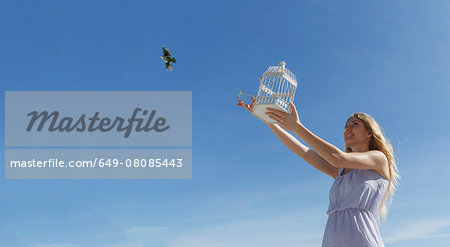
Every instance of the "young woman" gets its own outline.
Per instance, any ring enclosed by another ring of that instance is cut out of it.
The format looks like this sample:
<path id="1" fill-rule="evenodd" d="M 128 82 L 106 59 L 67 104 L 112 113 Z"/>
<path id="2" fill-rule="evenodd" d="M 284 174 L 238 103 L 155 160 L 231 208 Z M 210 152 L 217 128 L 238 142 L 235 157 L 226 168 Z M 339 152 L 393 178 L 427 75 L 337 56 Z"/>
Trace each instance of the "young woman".
<path id="1" fill-rule="evenodd" d="M 277 122 L 277 124 L 266 124 L 288 148 L 317 169 L 335 179 L 330 191 L 330 204 L 327 212 L 328 218 L 322 242 L 322 247 L 379 247 L 384 246 L 377 223 L 380 215 L 385 218 L 387 211 L 387 207 L 391 202 L 399 176 L 394 157 L 392 145 L 387 141 L 376 121 L 369 115 L 365 113 L 355 113 L 347 120 L 344 133 L 345 145 L 345 152 L 318 137 L 303 126 L 299 119 L 295 106 L 289 101 L 292 112 L 291 114 L 269 108 L 266 114 Z M 255 99 L 251 97 L 253 101 L 250 105 L 238 100 L 238 105 L 242 106 L 252 112 Z M 292 131 L 308 144 L 312 149 L 305 146 L 285 130 Z"/>

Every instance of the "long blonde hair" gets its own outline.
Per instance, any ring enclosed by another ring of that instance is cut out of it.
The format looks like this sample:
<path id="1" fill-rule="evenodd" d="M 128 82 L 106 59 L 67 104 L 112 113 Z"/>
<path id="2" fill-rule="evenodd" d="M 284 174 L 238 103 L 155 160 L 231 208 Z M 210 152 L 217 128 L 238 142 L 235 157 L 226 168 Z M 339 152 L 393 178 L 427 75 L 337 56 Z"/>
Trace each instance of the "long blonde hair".
<path id="1" fill-rule="evenodd" d="M 399 171 L 396 164 L 393 147 L 384 135 L 380 127 L 373 117 L 366 113 L 361 112 L 353 113 L 351 117 L 355 117 L 361 120 L 366 128 L 372 135 L 371 139 L 369 143 L 369 150 L 378 150 L 384 153 L 388 160 L 389 168 L 389 182 L 387 190 L 383 197 L 379 210 L 383 219 L 386 219 L 388 208 L 391 203 L 400 178 Z M 345 152 L 352 152 L 351 148 L 345 145 Z"/>

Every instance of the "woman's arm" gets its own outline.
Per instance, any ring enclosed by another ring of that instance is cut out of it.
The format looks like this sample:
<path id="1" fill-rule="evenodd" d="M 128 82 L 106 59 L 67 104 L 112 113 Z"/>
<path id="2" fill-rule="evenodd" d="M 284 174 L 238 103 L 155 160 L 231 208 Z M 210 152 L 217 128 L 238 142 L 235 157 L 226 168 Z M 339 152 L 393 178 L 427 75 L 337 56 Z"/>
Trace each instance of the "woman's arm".
<path id="1" fill-rule="evenodd" d="M 266 124 L 275 134 L 282 142 L 284 144 L 293 152 L 298 155 L 304 160 L 320 171 L 336 179 L 339 169 L 333 166 L 323 158 L 314 151 L 314 150 L 307 147 L 301 143 L 294 137 L 286 131 L 282 129 L 279 125 L 275 124 Z"/>
<path id="2" fill-rule="evenodd" d="M 329 143 L 323 140 L 314 134 L 301 124 L 298 124 L 294 131 L 297 135 L 315 150 L 321 156 L 326 160 L 334 167 L 340 167 L 358 169 L 371 169 L 382 170 L 387 167 L 388 162 L 386 156 L 382 152 L 377 150 L 373 150 L 365 152 L 357 152 L 347 153 L 340 150 L 336 147 Z"/>
<path id="3" fill-rule="evenodd" d="M 314 134 L 305 127 L 303 125 L 299 120 L 295 106 L 292 102 L 288 102 L 293 112 L 289 114 L 275 109 L 267 108 L 269 117 L 276 120 L 282 128 L 294 132 L 323 158 L 332 166 L 338 168 L 340 167 L 358 169 L 375 169 L 379 171 L 385 171 L 388 167 L 388 161 L 386 156 L 381 151 L 375 150 L 364 152 L 357 152 L 347 153 L 340 150 L 333 145 L 323 140 Z"/>

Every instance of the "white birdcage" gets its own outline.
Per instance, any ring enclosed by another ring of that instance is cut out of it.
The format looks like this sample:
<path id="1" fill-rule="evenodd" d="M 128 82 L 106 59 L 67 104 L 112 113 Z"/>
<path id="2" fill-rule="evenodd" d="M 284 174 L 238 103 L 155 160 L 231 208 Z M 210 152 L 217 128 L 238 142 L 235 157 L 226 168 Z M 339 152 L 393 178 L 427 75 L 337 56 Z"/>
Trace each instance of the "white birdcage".
<path id="1" fill-rule="evenodd" d="M 265 113 L 267 107 L 283 111 L 290 114 L 292 111 L 289 105 L 289 101 L 293 102 L 297 85 L 296 77 L 292 72 L 285 68 L 286 63 L 282 61 L 278 66 L 270 66 L 266 72 L 264 72 L 260 79 L 258 94 L 254 103 L 254 106 L 252 114 L 266 123 L 276 123 L 276 121 L 268 117 Z"/>
<path id="2" fill-rule="evenodd" d="M 266 108 L 272 108 L 283 111 L 290 114 L 292 111 L 289 105 L 289 101 L 293 102 L 297 85 L 296 77 L 292 72 L 285 68 L 286 63 L 282 61 L 276 66 L 270 66 L 266 72 L 264 72 L 260 79 L 258 94 L 254 102 L 252 114 L 266 123 L 276 123 L 276 121 L 268 117 L 265 113 L 267 112 Z M 252 95 L 239 92 L 237 99 L 241 99 L 241 95 L 253 96 Z"/>

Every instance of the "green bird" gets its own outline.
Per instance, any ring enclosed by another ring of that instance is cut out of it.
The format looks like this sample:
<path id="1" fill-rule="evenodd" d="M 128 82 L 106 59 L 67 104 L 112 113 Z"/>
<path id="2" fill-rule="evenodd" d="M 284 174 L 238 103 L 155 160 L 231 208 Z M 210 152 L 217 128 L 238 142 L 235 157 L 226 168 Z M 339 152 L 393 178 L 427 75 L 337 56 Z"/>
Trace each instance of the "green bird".
<path id="1" fill-rule="evenodd" d="M 172 55 L 171 51 L 164 46 L 162 46 L 163 54 L 161 57 L 165 63 L 166 68 L 169 72 L 170 71 L 173 69 L 173 65 L 170 63 L 176 63 L 176 61 L 175 57 L 171 57 Z"/>

